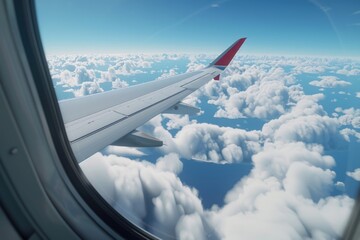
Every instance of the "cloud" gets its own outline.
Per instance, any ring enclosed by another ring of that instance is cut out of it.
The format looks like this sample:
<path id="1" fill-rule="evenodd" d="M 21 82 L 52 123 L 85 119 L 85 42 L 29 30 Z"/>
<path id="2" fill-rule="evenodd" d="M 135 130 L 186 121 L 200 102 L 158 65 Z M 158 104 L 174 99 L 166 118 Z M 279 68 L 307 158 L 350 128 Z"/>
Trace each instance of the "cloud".
<path id="1" fill-rule="evenodd" d="M 345 128 L 341 130 L 340 129 L 340 133 L 348 143 L 349 142 L 351 141 L 350 136 L 354 136 L 357 140 L 359 143 L 360 139 L 360 133 L 353 129 L 347 128 Z"/>
<path id="2" fill-rule="evenodd" d="M 345 184 L 343 182 L 337 181 L 335 184 L 335 188 L 340 191 L 344 192 L 345 190 Z"/>
<path id="3" fill-rule="evenodd" d="M 310 82 L 309 84 L 317 87 L 328 88 L 344 87 L 347 86 L 351 85 L 351 83 L 346 81 L 340 80 L 337 77 L 333 76 L 322 76 L 318 77 L 321 79 L 320 81 L 316 80 Z"/>
<path id="4" fill-rule="evenodd" d="M 64 71 L 60 73 L 60 82 L 59 80 L 58 84 L 63 84 L 68 86 L 73 87 L 79 84 L 78 81 L 69 70 L 64 70 Z"/>
<path id="5" fill-rule="evenodd" d="M 89 95 L 95 94 L 96 93 L 100 93 L 104 91 L 96 82 L 82 82 L 81 86 L 79 90 L 75 90 L 74 92 L 76 97 L 84 96 Z"/>
<path id="6" fill-rule="evenodd" d="M 136 224 L 162 238 L 195 239 L 239 238 L 254 239 L 265 236 L 269 239 L 310 238 L 336 238 L 340 237 L 355 201 L 346 196 L 329 197 L 335 175 L 330 169 L 336 164 L 333 158 L 324 154 L 321 147 L 309 147 L 302 143 L 278 143 L 267 143 L 263 149 L 253 157 L 254 167 L 248 176 L 239 181 L 226 196 L 224 208 L 215 206 L 208 210 L 204 210 L 196 190 L 183 184 L 176 175 L 181 167 L 180 160 L 176 154 L 170 154 L 158 159 L 155 164 L 140 160 L 131 160 L 127 158 L 112 155 L 106 156 L 99 153 L 84 161 L 80 166 L 94 186 L 111 205 L 123 215 Z M 256 223 L 257 229 L 253 228 Z"/>
<path id="7" fill-rule="evenodd" d="M 170 71 L 165 70 L 163 74 L 156 79 L 157 80 L 164 79 L 169 77 L 174 76 L 178 74 L 175 68 L 173 69 L 168 70 Z"/>
<path id="8" fill-rule="evenodd" d="M 349 65 L 345 65 L 342 69 L 337 70 L 336 73 L 341 74 L 348 76 L 353 76 L 360 75 L 360 69 L 359 71 L 358 67 Z"/>
<path id="9" fill-rule="evenodd" d="M 178 129 L 190 124 L 198 122 L 195 120 L 190 120 L 189 115 L 188 115 L 167 114 L 163 115 L 169 120 L 166 124 L 167 130 Z"/>
<path id="10" fill-rule="evenodd" d="M 199 61 L 201 61 L 201 59 L 205 56 L 199 55 L 201 56 L 190 56 L 189 59 L 190 62 L 187 64 L 187 68 L 186 72 L 191 72 L 203 69 L 203 68 L 207 66 Z"/>
<path id="11" fill-rule="evenodd" d="M 250 161 L 252 155 L 261 149 L 261 144 L 260 133 L 257 131 L 252 131 L 248 132 L 244 130 L 227 127 L 220 127 L 216 125 L 203 123 L 200 124 L 194 123 L 184 126 L 174 137 L 165 129 L 161 126 L 161 119 L 157 118 L 152 120 L 153 128 L 144 126 L 145 131 L 150 130 L 150 134 L 163 140 L 166 145 L 162 147 L 162 151 L 166 153 L 176 152 L 182 157 L 188 159 L 193 159 L 197 160 L 223 164 L 228 163 L 236 163 L 244 161 Z"/>
<path id="12" fill-rule="evenodd" d="M 346 196 L 329 197 L 329 192 L 332 187 L 335 173 L 329 169 L 336 163 L 332 157 L 324 155 L 320 147 L 310 148 L 302 143 L 278 143 L 265 144 L 264 149 L 253 157 L 254 167 L 248 176 L 244 178 L 226 195 L 225 206 L 211 212 L 211 224 L 215 226 L 221 238 L 230 239 L 242 238 L 247 239 L 256 239 L 260 238 L 273 239 L 294 239 L 319 238 L 332 239 L 340 237 L 351 212 L 354 200 Z"/>
<path id="13" fill-rule="evenodd" d="M 112 83 L 112 89 L 124 88 L 129 86 L 129 84 L 127 82 L 123 81 L 118 78 L 116 78 Z"/>
<path id="14" fill-rule="evenodd" d="M 246 117 L 254 117 L 262 119 L 272 119 L 286 112 L 286 109 L 293 101 L 290 96 L 290 91 L 296 91 L 296 88 L 289 88 L 285 86 L 280 82 L 274 81 L 269 81 L 256 84 L 251 86 L 244 91 L 232 94 L 227 98 L 220 97 L 216 100 L 211 100 L 208 102 L 222 107 L 215 113 L 215 117 L 237 118 Z"/>
<path id="15" fill-rule="evenodd" d="M 95 79 L 95 75 L 93 70 L 88 70 L 84 67 L 82 66 L 78 67 L 77 67 L 75 71 L 75 74 L 77 81 L 78 84 L 81 84 L 85 82 L 91 82 Z"/>
<path id="16" fill-rule="evenodd" d="M 338 120 L 341 125 L 350 126 L 354 127 L 355 128 L 360 128 L 360 109 L 356 109 L 352 107 L 353 108 L 344 109 L 337 107 L 336 109 L 335 107 L 336 114 L 337 112 L 340 116 L 339 115 Z"/>
<path id="17" fill-rule="evenodd" d="M 356 97 L 359 98 L 360 98 L 360 92 L 356 92 Z"/>
<path id="18" fill-rule="evenodd" d="M 272 120 L 263 125 L 262 132 L 265 138 L 272 141 L 289 142 L 301 142 L 309 144 L 320 144 L 328 149 L 336 148 L 340 143 L 343 138 L 338 132 L 338 124 L 337 119 L 328 117 L 322 107 L 317 102 L 324 97 L 321 93 L 315 95 L 303 96 L 291 110 L 291 111 L 281 116 L 277 119 Z"/>
<path id="19" fill-rule="evenodd" d="M 174 154 L 165 156 L 157 161 L 156 165 L 143 161 L 134 161 L 127 158 L 111 155 L 107 156 L 97 153 L 82 163 L 80 165 L 89 180 L 108 202 L 119 212 L 133 222 L 143 228 L 163 238 L 176 237 L 178 238 L 191 236 L 196 237 L 206 236 L 204 228 L 208 225 L 203 215 L 203 208 L 196 190 L 184 185 L 169 167 L 167 164 L 172 161 L 171 167 L 177 166 L 178 157 Z M 186 234 L 189 230 L 189 226 L 196 229 L 196 231 Z M 179 167 L 174 167 L 178 171 Z"/>
<path id="20" fill-rule="evenodd" d="M 270 67 L 266 65 L 260 65 L 254 64 L 250 66 L 237 66 L 239 61 L 235 61 L 225 73 L 222 79 L 218 84 L 213 82 L 206 85 L 203 91 L 204 95 L 210 98 L 209 103 L 218 106 L 218 110 L 214 117 L 237 118 L 253 117 L 263 119 L 270 119 L 275 118 L 286 112 L 289 107 L 296 101 L 297 96 L 301 93 L 302 89 L 296 85 L 291 85 L 295 82 L 294 75 L 287 73 L 282 67 Z"/>
<path id="21" fill-rule="evenodd" d="M 125 82 L 116 79 L 120 79 L 120 75 L 131 75 L 143 73 L 151 67 L 154 60 L 151 56 L 141 55 L 110 55 L 98 55 L 84 56 L 78 55 L 80 56 L 55 56 L 48 59 L 49 69 L 52 77 L 56 84 L 66 85 L 72 87 L 80 86 L 84 82 L 114 82 L 114 88 L 121 86 L 125 86 Z"/>
<path id="22" fill-rule="evenodd" d="M 357 181 L 360 181 L 360 168 L 358 168 L 353 171 L 352 172 L 348 171 L 347 170 L 346 175 L 352 178 Z"/>
<path id="23" fill-rule="evenodd" d="M 170 154 L 163 156 L 165 157 L 160 157 L 156 162 L 156 167 L 161 170 L 163 171 L 167 171 L 172 172 L 176 174 L 178 174 L 182 171 L 183 167 L 183 165 L 181 161 L 180 160 L 178 155 L 174 153 L 170 153 Z"/>

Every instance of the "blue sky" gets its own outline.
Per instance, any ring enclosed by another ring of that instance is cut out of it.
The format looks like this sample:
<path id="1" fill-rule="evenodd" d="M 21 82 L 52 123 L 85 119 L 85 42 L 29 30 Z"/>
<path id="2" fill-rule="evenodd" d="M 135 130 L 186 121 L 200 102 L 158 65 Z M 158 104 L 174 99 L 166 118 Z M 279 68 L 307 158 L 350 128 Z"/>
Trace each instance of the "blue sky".
<path id="1" fill-rule="evenodd" d="M 87 53 L 148 53 L 161 52 L 218 53 L 224 50 L 227 46 L 240 37 L 249 37 L 243 54 L 308 55 L 333 56 L 349 56 L 356 57 L 360 55 L 360 1 L 338 1 L 334 0 L 326 1 L 282 0 L 268 1 L 208 1 L 204 0 L 164 1 L 160 0 L 148 1 L 113 0 L 95 1 L 72 1 L 68 0 L 58 1 L 37 0 L 36 4 L 40 28 L 45 49 L 48 54 Z"/>

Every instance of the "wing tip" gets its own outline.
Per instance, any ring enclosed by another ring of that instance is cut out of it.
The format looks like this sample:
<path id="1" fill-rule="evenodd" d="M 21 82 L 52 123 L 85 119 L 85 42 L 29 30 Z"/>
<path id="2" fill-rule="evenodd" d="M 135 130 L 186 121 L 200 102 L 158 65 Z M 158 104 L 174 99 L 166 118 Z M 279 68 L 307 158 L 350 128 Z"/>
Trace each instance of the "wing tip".
<path id="1" fill-rule="evenodd" d="M 242 37 L 235 42 L 219 56 L 208 66 L 213 66 L 226 67 L 231 61 L 235 55 L 247 38 L 248 37 Z"/>

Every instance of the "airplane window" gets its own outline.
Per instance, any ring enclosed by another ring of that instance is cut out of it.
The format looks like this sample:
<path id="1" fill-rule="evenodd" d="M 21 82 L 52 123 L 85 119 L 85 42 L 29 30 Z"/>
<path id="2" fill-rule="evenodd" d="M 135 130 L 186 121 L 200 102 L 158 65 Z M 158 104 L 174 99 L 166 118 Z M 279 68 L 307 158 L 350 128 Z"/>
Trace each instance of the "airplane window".
<path id="1" fill-rule="evenodd" d="M 166 239 L 341 239 L 359 191 L 360 173 L 360 60 L 360 2 L 347 2 L 314 0 L 308 1 L 123 1 L 54 1 L 36 0 L 38 22 L 50 72 L 69 140 L 78 163 L 89 181 L 114 210 L 136 225 L 155 236 Z"/>

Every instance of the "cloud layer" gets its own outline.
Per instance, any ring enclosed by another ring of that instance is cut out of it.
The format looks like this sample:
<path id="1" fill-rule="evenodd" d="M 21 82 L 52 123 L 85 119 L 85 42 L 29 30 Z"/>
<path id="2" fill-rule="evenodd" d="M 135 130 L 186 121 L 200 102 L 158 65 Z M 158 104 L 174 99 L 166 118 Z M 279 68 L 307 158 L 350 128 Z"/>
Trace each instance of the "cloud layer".
<path id="1" fill-rule="evenodd" d="M 151 163 L 144 151 L 111 146 L 80 164 L 88 179 L 106 200 L 120 213 L 139 226 L 164 239 L 260 239 L 336 239 L 340 238 L 355 201 L 346 195 L 332 195 L 333 190 L 345 189 L 345 183 L 337 181 L 336 161 L 328 152 L 342 147 L 354 136 L 360 138 L 357 108 L 337 108 L 331 117 L 320 103 L 327 97 L 323 94 L 306 95 L 302 85 L 300 74 L 323 74 L 309 84 L 324 88 L 348 87 L 351 83 L 329 75 L 340 74 L 344 77 L 357 75 L 357 64 L 340 62 L 335 59 L 267 57 L 245 56 L 234 60 L 224 73 L 220 82 L 211 81 L 184 101 L 199 106 L 207 101 L 216 108 L 214 117 L 231 119 L 244 118 L 259 118 L 265 123 L 257 130 L 248 131 L 231 126 L 219 126 L 213 123 L 203 123 L 188 116 L 162 115 L 155 117 L 140 129 L 164 141 L 166 145 L 154 151 L 161 156 Z M 78 56 L 54 57 L 49 64 L 54 83 L 73 93 L 75 97 L 104 91 L 101 84 L 108 83 L 113 89 L 130 86 L 134 78 L 125 78 L 146 73 L 162 78 L 181 72 L 179 68 L 160 70 L 151 68 L 163 61 L 185 60 L 184 55 L 162 54 L 150 56 Z M 181 159 L 190 159 L 221 164 L 235 164 L 246 161 L 254 165 L 248 176 L 240 178 L 224 197 L 224 206 L 213 205 L 210 209 L 204 209 L 201 198 L 197 190 L 181 181 L 179 176 L 185 169 Z M 187 71 L 193 71 L 207 65 L 206 56 L 188 57 L 186 65 Z M 359 182 L 360 169 L 345 173 Z"/>

